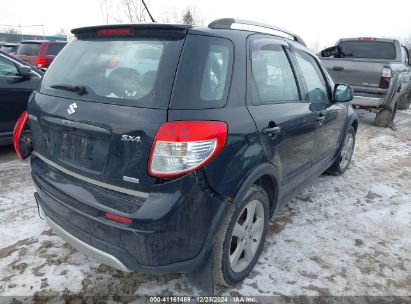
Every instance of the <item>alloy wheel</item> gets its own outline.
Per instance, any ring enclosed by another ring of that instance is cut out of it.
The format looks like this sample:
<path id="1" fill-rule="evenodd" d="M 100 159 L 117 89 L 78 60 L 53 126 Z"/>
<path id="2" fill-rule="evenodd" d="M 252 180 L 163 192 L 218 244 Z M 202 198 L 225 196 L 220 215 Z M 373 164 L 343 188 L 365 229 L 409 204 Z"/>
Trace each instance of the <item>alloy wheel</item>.
<path id="1" fill-rule="evenodd" d="M 242 210 L 235 224 L 231 238 L 229 258 L 231 269 L 235 272 L 241 272 L 249 266 L 253 260 L 259 247 L 264 229 L 264 209 L 262 203 L 257 200 L 252 200 Z"/>

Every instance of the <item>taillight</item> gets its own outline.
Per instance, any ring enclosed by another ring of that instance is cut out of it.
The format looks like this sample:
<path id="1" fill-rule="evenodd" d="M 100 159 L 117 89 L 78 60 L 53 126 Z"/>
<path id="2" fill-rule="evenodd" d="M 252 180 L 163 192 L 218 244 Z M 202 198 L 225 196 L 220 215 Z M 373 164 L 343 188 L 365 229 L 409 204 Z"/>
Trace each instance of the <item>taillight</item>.
<path id="1" fill-rule="evenodd" d="M 30 155 L 32 151 L 31 136 L 30 132 L 24 131 L 25 127 L 28 120 L 28 115 L 27 110 L 20 115 L 20 116 L 15 126 L 13 134 L 13 142 L 16 153 L 18 157 L 22 160 L 23 160 L 30 156 Z"/>
<path id="2" fill-rule="evenodd" d="M 130 225 L 132 222 L 133 221 L 129 218 L 121 216 L 111 213 L 106 213 L 105 216 L 108 219 L 125 224 Z"/>
<path id="3" fill-rule="evenodd" d="M 149 175 L 156 177 L 176 177 L 196 170 L 210 162 L 222 150 L 225 145 L 227 137 L 227 123 L 218 121 L 173 121 L 165 124 L 159 129 L 155 137 L 152 147 L 149 160 Z"/>
<path id="4" fill-rule="evenodd" d="M 37 63 L 37 68 L 41 68 L 46 66 L 46 58 L 41 56 L 39 58 L 38 56 Z"/>
<path id="5" fill-rule="evenodd" d="M 385 67 L 384 67 L 382 72 L 380 81 L 379 86 L 379 88 L 384 89 L 388 89 L 390 84 L 390 81 L 392 76 L 392 72 L 391 68 Z"/>

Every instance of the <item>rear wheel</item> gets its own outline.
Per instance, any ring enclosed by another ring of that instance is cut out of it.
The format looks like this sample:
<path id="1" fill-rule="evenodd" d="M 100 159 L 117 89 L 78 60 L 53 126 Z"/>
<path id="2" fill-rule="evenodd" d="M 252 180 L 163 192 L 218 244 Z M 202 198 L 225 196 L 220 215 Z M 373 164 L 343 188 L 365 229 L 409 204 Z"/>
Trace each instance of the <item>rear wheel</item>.
<path id="1" fill-rule="evenodd" d="M 381 127 L 388 127 L 392 125 L 394 121 L 399 103 L 397 102 L 392 110 L 390 109 L 383 109 L 379 112 L 376 114 L 375 121 L 375 125 Z"/>
<path id="2" fill-rule="evenodd" d="M 410 107 L 411 103 L 411 95 L 407 96 L 405 96 L 401 99 L 402 100 L 398 102 L 398 109 L 401 110 L 406 110 Z"/>
<path id="3" fill-rule="evenodd" d="M 269 218 L 269 202 L 267 194 L 261 186 L 252 185 L 241 204 L 237 206 L 231 206 L 216 238 L 214 249 L 214 279 L 216 283 L 227 286 L 231 286 L 240 282 L 249 275 L 257 262 L 264 245 Z"/>
<path id="4" fill-rule="evenodd" d="M 339 175 L 343 174 L 348 168 L 351 161 L 354 149 L 355 143 L 355 131 L 353 127 L 350 127 L 349 131 L 347 133 L 342 146 L 341 149 L 340 153 L 334 164 L 326 171 L 333 174 Z"/>

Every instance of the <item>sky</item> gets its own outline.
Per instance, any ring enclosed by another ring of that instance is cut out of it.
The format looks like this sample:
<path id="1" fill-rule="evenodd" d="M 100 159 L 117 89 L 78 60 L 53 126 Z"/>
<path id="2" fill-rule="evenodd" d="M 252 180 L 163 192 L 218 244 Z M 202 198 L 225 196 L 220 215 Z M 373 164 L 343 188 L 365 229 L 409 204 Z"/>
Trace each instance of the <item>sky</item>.
<path id="1" fill-rule="evenodd" d="M 205 24 L 217 18 L 230 17 L 253 20 L 271 24 L 287 29 L 299 35 L 310 45 L 315 45 L 323 47 L 333 45 L 339 38 L 364 36 L 379 37 L 393 37 L 404 38 L 411 37 L 411 0 L 347 0 L 341 1 L 309 0 L 285 0 L 281 1 L 253 0 L 246 1 L 242 0 L 233 1 L 215 0 L 146 0 L 155 19 L 160 20 L 174 11 L 180 12 L 187 6 L 195 7 Z M 100 8 L 100 2 L 105 1 L 122 1 L 120 0 L 14 0 L 0 0 L 0 24 L 11 25 L 33 25 L 44 24 L 45 35 L 52 35 L 62 28 L 67 30 L 77 27 L 104 24 L 105 20 Z M 42 27 L 23 27 L 23 33 L 31 33 L 42 34 Z M 118 9 L 113 4 L 110 13 L 114 16 L 118 14 Z"/>

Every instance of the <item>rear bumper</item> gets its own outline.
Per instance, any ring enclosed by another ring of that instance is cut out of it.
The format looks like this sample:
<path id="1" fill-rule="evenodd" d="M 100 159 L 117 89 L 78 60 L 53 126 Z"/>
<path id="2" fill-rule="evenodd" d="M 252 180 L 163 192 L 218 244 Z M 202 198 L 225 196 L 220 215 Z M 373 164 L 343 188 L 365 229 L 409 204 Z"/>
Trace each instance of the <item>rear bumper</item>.
<path id="1" fill-rule="evenodd" d="M 98 249 L 84 242 L 68 232 L 61 227 L 52 220 L 46 216 L 46 221 L 55 233 L 56 233 L 61 237 L 74 248 L 92 258 L 98 262 L 112 267 L 124 271 L 130 271 L 122 262 L 112 255 Z"/>
<path id="2" fill-rule="evenodd" d="M 11 144 L 13 141 L 12 142 L 13 132 L 11 131 L 7 132 L 0 132 L 0 146 L 7 145 Z"/>
<path id="3" fill-rule="evenodd" d="M 196 182 L 192 174 L 161 185 L 154 185 L 149 197 L 136 209 L 124 206 L 121 212 L 110 207 L 110 202 L 103 202 L 105 193 L 99 193 L 99 202 L 93 201 L 97 196 L 96 192 L 89 191 L 85 183 L 68 176 L 48 166 L 35 156 L 32 160 L 32 174 L 37 190 L 35 196 L 54 231 L 75 248 L 100 262 L 124 271 L 140 271 L 148 273 L 169 273 L 174 272 L 187 273 L 192 272 L 201 267 L 211 253 L 214 240 L 226 212 L 228 205 L 208 196 Z M 105 212 L 111 212 L 131 218 L 134 222 L 130 226 L 105 219 Z M 111 205 L 116 207 L 125 202 L 120 198 Z M 85 200 L 79 199 L 78 193 L 82 193 Z M 111 192 L 110 200 L 114 199 Z"/>
<path id="4" fill-rule="evenodd" d="M 365 95 L 355 95 L 353 100 L 352 103 L 352 104 L 357 106 L 374 107 L 378 107 L 384 104 L 385 102 L 385 96 L 377 95 L 373 95 L 369 94 L 367 95 L 363 94 Z"/>

